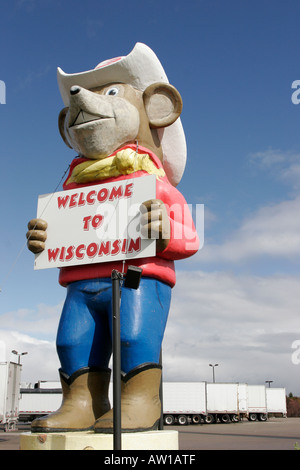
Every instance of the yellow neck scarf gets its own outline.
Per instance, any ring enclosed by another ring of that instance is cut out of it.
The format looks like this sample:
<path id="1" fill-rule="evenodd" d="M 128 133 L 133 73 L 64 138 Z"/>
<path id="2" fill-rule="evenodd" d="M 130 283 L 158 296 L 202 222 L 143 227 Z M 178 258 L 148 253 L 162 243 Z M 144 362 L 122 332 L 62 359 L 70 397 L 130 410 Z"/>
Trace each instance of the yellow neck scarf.
<path id="1" fill-rule="evenodd" d="M 127 148 L 116 153 L 116 155 L 99 160 L 89 160 L 76 166 L 67 182 L 68 185 L 73 182 L 78 183 L 87 183 L 112 177 L 117 177 L 117 176 L 130 174 L 140 170 L 143 170 L 150 174 L 154 174 L 158 177 L 166 176 L 164 170 L 156 167 L 148 154 L 139 154 L 130 148 Z"/>

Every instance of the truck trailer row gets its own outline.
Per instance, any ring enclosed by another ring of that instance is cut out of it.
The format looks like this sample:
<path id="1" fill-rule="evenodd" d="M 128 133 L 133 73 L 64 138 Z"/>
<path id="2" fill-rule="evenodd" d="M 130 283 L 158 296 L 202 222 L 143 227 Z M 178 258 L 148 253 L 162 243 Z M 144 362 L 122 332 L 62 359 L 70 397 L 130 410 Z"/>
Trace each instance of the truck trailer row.
<path id="1" fill-rule="evenodd" d="M 211 423 L 219 421 L 224 423 L 231 422 L 236 422 L 244 418 L 253 421 L 259 420 L 264 421 L 271 415 L 286 417 L 286 392 L 284 388 L 268 388 L 263 385 L 250 385 L 243 383 L 218 383 L 196 382 L 164 382 L 162 389 L 162 404 L 164 424 L 168 425 L 177 424 L 183 425 L 188 424 Z M 21 388 L 19 407 L 19 421 L 27 421 L 57 410 L 61 404 L 62 394 L 59 382 L 40 382 L 33 388 Z M 112 404 L 112 385 L 110 391 L 110 399 Z"/>
<path id="2" fill-rule="evenodd" d="M 180 424 L 182 425 L 190 423 L 197 424 L 201 422 L 209 424 L 219 421 L 224 423 L 233 422 L 237 422 L 246 417 L 249 421 L 265 421 L 270 415 L 286 417 L 286 392 L 284 388 L 267 388 L 263 385 L 250 385 L 243 383 L 212 383 L 200 382 L 194 383 L 165 383 L 163 386 L 163 409 L 164 423 L 169 425 L 174 424 Z"/>

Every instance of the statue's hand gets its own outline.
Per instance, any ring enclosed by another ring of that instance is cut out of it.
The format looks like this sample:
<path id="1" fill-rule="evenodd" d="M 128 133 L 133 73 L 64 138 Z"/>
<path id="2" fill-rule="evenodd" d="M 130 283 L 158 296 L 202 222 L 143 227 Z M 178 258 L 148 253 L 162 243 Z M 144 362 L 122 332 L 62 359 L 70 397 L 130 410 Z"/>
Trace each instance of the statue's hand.
<path id="1" fill-rule="evenodd" d="M 28 231 L 26 235 L 28 241 L 27 244 L 29 250 L 35 254 L 41 252 L 45 249 L 45 243 L 47 236 L 46 230 L 48 225 L 47 222 L 41 219 L 31 219 L 28 224 Z"/>
<path id="2" fill-rule="evenodd" d="M 156 244 L 157 252 L 161 252 L 167 247 L 170 240 L 170 222 L 165 204 L 161 200 L 157 199 L 152 199 L 144 202 L 140 207 L 141 215 L 140 224 L 141 222 L 141 233 L 144 237 L 157 240 Z"/>

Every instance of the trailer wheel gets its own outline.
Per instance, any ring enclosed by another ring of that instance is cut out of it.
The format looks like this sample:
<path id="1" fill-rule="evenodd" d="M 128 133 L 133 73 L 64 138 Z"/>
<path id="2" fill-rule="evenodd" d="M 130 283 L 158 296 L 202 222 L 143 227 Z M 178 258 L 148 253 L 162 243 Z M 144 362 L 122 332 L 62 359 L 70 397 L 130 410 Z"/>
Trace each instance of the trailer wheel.
<path id="1" fill-rule="evenodd" d="M 201 416 L 199 415 L 193 415 L 192 418 L 192 423 L 195 424 L 200 424 L 201 420 Z"/>
<path id="2" fill-rule="evenodd" d="M 5 432 L 15 431 L 17 429 L 16 422 L 17 421 L 9 421 L 5 423 L 4 433 Z"/>
<path id="3" fill-rule="evenodd" d="M 209 415 L 206 415 L 204 419 L 206 424 L 210 424 L 214 422 L 215 420 L 213 415 L 211 414 L 207 414 Z"/>
<path id="4" fill-rule="evenodd" d="M 167 425 L 172 425 L 174 422 L 174 417 L 171 415 L 167 415 L 166 417 L 165 415 L 164 422 Z"/>
<path id="5" fill-rule="evenodd" d="M 258 418 L 260 422 L 261 421 L 263 422 L 267 421 L 267 414 L 259 414 Z"/>
<path id="6" fill-rule="evenodd" d="M 220 419 L 222 423 L 228 423 L 230 422 L 230 418 L 228 414 L 225 414 L 221 415 Z"/>
<path id="7" fill-rule="evenodd" d="M 238 415 L 235 414 L 231 416 L 231 421 L 234 422 L 238 422 L 239 420 L 239 419 Z"/>
<path id="8" fill-rule="evenodd" d="M 257 414 L 255 413 L 250 413 L 249 416 L 249 421 L 253 421 L 252 422 L 257 420 Z"/>
<path id="9" fill-rule="evenodd" d="M 178 417 L 178 423 L 181 425 L 186 425 L 187 423 L 187 417 L 184 415 L 182 415 Z"/>

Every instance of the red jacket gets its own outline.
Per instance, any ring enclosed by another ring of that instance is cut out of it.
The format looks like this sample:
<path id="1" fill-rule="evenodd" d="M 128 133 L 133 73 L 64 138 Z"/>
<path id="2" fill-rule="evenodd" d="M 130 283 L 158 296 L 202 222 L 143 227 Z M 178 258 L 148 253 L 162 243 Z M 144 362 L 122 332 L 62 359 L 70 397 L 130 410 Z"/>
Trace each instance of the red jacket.
<path id="1" fill-rule="evenodd" d="M 153 257 L 134 259 L 130 259 L 130 264 L 143 268 L 143 276 L 157 279 L 166 283 L 173 287 L 176 281 L 174 265 L 174 260 L 179 260 L 191 256 L 198 251 L 199 246 L 199 242 L 192 218 L 186 202 L 183 196 L 175 187 L 171 185 L 166 176 L 157 178 L 156 185 L 156 198 L 161 200 L 166 204 L 171 226 L 171 234 L 170 241 L 166 249 Z M 123 260 L 110 262 L 73 266 L 60 268 L 59 283 L 64 286 L 71 282 L 81 280 L 110 277 L 113 268 L 122 273 L 123 265 Z M 63 186 L 64 189 L 72 189 L 97 184 L 97 182 L 93 182 L 85 184 L 80 184 L 74 183 L 66 184 L 75 166 L 85 161 L 85 158 L 75 158 L 71 164 L 69 174 Z M 102 180 L 98 184 L 113 182 L 130 178 L 141 177 L 146 174 L 148 174 L 141 170 L 128 175 L 123 175 Z M 163 168 L 159 158 L 147 149 L 139 147 L 139 153 L 148 153 L 155 164 L 158 168 Z M 126 146 L 135 149 L 134 145 Z M 170 210 L 173 206 L 174 210 Z"/>

